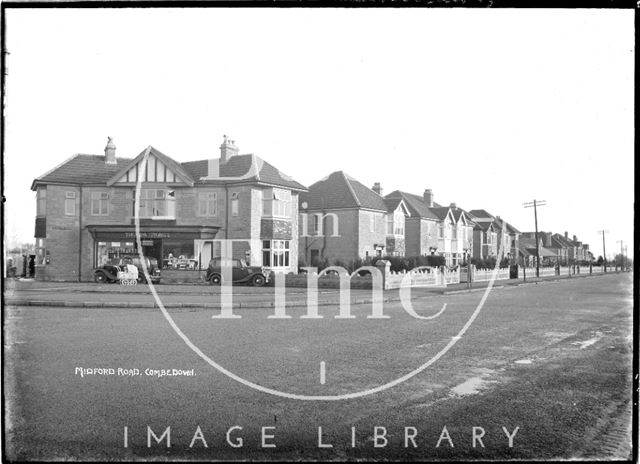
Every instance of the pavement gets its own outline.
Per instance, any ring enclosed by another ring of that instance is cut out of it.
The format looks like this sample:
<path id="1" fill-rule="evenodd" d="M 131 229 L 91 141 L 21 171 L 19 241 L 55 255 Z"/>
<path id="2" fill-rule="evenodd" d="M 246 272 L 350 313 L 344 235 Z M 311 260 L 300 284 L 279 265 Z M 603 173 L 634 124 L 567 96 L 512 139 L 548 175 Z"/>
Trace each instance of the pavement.
<path id="1" fill-rule="evenodd" d="M 159 306 L 148 285 L 138 285 L 98 284 L 90 282 L 42 282 L 29 279 L 5 279 L 4 305 L 53 307 L 118 308 L 158 308 Z M 190 308 L 194 309 L 221 309 L 220 287 L 182 284 L 163 284 L 153 286 L 164 307 L 168 309 Z M 232 308 L 255 308 L 274 307 L 274 287 L 235 286 L 233 290 Z M 454 284 L 443 287 L 427 287 L 411 288 L 411 299 L 429 298 L 438 295 L 485 291 L 490 282 L 473 282 L 470 287 L 467 283 Z M 493 283 L 493 288 L 499 288 L 524 285 L 533 285 L 577 278 L 598 278 L 616 273 L 610 272 L 605 274 L 587 274 L 555 276 L 537 278 L 498 280 Z M 306 288 L 293 287 L 286 289 L 286 307 L 307 307 L 307 295 Z M 318 288 L 318 306 L 332 306 L 340 303 L 340 291 L 336 289 L 328 289 Z M 373 302 L 372 290 L 350 289 L 351 304 L 369 304 Z M 400 302 L 400 293 L 398 289 L 384 291 L 382 302 Z"/>

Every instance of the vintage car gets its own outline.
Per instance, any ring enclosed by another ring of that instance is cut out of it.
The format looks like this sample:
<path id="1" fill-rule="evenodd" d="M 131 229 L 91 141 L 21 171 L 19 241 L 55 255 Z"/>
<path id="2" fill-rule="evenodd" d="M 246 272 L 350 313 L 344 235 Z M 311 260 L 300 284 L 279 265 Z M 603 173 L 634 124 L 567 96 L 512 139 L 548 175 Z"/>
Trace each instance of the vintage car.
<path id="1" fill-rule="evenodd" d="M 252 266 L 248 266 L 243 259 L 231 259 L 232 283 L 249 283 L 255 286 L 261 286 L 268 282 L 268 272 L 262 267 Z M 206 274 L 206 280 L 212 285 L 220 285 L 222 281 L 222 270 L 220 258 L 215 258 L 210 261 Z"/>
<path id="2" fill-rule="evenodd" d="M 137 283 L 147 283 L 140 257 L 137 255 L 130 256 L 125 256 L 112 260 L 101 267 L 94 270 L 94 281 L 98 283 L 114 283 L 129 278 L 131 273 L 127 272 L 127 265 L 134 265 L 137 269 Z M 145 257 L 147 269 L 151 278 L 152 283 L 157 283 L 160 281 L 161 273 L 156 259 Z"/>

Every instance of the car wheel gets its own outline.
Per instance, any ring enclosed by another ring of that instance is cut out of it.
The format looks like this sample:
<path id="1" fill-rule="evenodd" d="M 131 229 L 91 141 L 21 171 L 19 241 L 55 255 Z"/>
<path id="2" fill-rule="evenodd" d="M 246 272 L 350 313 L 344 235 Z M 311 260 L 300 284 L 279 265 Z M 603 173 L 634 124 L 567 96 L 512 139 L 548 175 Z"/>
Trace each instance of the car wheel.
<path id="1" fill-rule="evenodd" d="M 209 279 L 209 283 L 212 285 L 220 285 L 221 283 L 221 276 L 218 274 L 213 274 Z"/>
<path id="2" fill-rule="evenodd" d="M 264 285 L 265 284 L 265 280 L 264 276 L 260 275 L 257 275 L 253 277 L 252 282 L 254 286 L 258 286 L 259 287 Z"/>
<path id="3" fill-rule="evenodd" d="M 107 276 L 103 273 L 101 272 L 94 274 L 94 281 L 97 283 L 106 283 L 108 279 L 107 280 Z"/>

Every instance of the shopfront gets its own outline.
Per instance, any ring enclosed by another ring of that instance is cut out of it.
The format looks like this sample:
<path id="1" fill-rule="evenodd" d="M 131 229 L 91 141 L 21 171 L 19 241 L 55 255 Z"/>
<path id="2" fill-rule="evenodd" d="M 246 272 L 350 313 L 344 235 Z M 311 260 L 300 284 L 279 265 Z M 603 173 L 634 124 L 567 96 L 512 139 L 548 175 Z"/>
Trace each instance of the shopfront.
<path id="1" fill-rule="evenodd" d="M 145 256 L 156 259 L 161 269 L 174 270 L 198 270 L 207 266 L 210 252 L 203 257 L 201 243 L 205 240 L 210 240 L 215 238 L 218 228 L 210 227 L 174 226 L 170 227 L 154 226 L 141 226 L 138 240 L 134 227 L 108 226 L 89 226 L 88 228 L 94 240 L 94 268 L 119 259 L 125 255 L 138 254 L 140 249 Z"/>

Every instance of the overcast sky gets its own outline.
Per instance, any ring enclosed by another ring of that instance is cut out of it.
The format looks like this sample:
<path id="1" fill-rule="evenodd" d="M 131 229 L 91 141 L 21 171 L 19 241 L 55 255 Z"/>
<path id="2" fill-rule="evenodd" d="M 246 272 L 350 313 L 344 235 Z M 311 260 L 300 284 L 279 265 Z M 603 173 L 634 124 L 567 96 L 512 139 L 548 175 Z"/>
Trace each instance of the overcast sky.
<path id="1" fill-rule="evenodd" d="M 369 186 L 380 181 L 386 194 L 397 189 L 419 194 L 429 187 L 440 204 L 455 202 L 465 209 L 485 209 L 526 232 L 534 228 L 533 209 L 524 209 L 521 203 L 535 199 L 548 201 L 538 212 L 538 229 L 579 236 L 597 255 L 602 253 L 601 229 L 607 229 L 607 255 L 621 248 L 617 240 L 624 240 L 632 254 L 634 182 L 633 131 L 634 11 L 626 10 L 298 9 L 7 9 L 6 127 L 4 152 L 7 240 L 32 242 L 36 201 L 30 187 L 32 180 L 76 153 L 102 154 L 109 135 L 114 138 L 118 156 L 134 157 L 150 144 L 180 162 L 218 156 L 223 133 L 236 140 L 242 153 L 256 153 L 306 186 L 340 169 Z"/>

